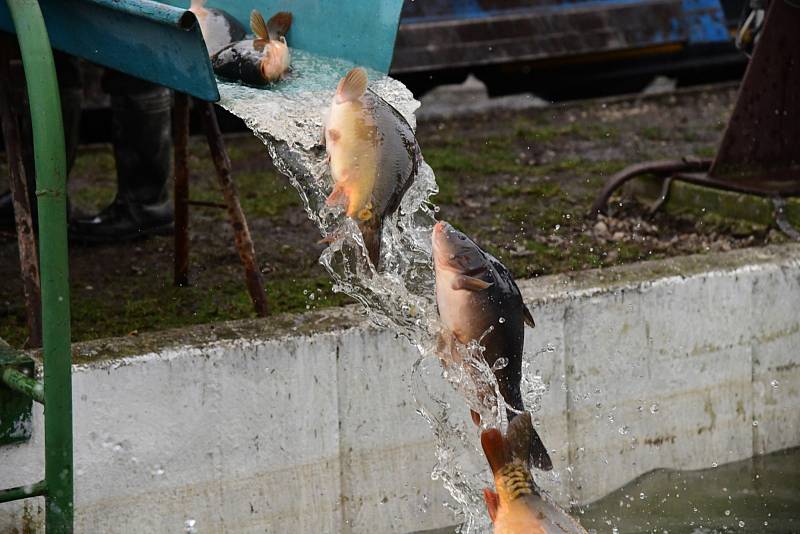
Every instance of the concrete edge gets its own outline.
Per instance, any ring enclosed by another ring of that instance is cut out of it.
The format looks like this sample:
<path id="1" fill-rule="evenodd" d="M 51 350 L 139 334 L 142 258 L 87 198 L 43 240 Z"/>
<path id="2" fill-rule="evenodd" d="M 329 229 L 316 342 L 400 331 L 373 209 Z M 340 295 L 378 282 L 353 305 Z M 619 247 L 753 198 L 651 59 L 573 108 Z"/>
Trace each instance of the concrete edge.
<path id="1" fill-rule="evenodd" d="M 150 358 L 169 359 L 169 355 L 190 346 L 196 349 L 212 347 L 223 342 L 237 340 L 245 346 L 257 339 L 261 341 L 303 337 L 323 333 L 360 328 L 373 328 L 358 304 L 294 314 L 280 314 L 266 318 L 235 320 L 114 338 L 106 338 L 73 344 L 73 360 L 76 367 L 111 368 Z M 715 253 L 693 255 L 641 262 L 615 267 L 551 275 L 517 281 L 524 294 L 533 296 L 527 303 L 533 307 L 549 302 L 555 302 L 663 284 L 676 278 L 683 279 L 717 273 L 746 272 L 755 266 L 771 263 L 779 266 L 800 263 L 800 244 L 785 244 Z M 32 351 L 31 356 L 40 361 L 40 351 Z"/>

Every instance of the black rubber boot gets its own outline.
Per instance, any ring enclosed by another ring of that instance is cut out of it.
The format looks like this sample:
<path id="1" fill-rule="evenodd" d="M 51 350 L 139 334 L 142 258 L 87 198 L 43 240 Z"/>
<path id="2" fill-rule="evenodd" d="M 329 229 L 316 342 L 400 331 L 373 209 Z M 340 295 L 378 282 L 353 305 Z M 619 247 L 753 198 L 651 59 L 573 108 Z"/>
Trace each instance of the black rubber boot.
<path id="1" fill-rule="evenodd" d="M 55 51 L 54 58 L 59 85 L 65 142 L 67 172 L 68 176 L 76 158 L 80 135 L 80 123 L 83 99 L 82 78 L 80 59 Z M 20 114 L 20 132 L 23 143 L 22 150 L 33 223 L 38 228 L 38 209 L 35 193 L 35 166 L 31 124 L 23 74 L 15 72 L 11 77 L 15 79 L 13 98 L 18 101 L 23 110 Z M 15 223 L 13 205 L 10 192 L 0 193 L 0 227 L 14 228 Z"/>
<path id="2" fill-rule="evenodd" d="M 150 235 L 169 233 L 173 227 L 173 211 L 167 188 L 167 182 L 171 172 L 172 141 L 171 136 L 171 94 L 168 89 L 138 80 L 133 81 L 129 84 L 119 83 L 121 79 L 134 80 L 118 73 L 113 79 L 117 84 L 109 83 L 112 103 L 112 138 L 118 178 L 118 190 L 115 200 L 97 215 L 73 220 L 70 226 L 70 238 L 89 243 L 115 242 L 134 239 Z"/>

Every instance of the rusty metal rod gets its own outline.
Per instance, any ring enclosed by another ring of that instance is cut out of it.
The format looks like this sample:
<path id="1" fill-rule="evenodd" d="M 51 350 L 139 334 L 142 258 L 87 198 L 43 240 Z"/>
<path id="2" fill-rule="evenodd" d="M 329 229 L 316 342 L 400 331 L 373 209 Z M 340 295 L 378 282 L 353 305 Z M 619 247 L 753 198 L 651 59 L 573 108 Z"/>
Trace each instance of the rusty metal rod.
<path id="1" fill-rule="evenodd" d="M 174 160 L 175 172 L 174 195 L 175 226 L 174 231 L 174 285 L 179 286 L 188 286 L 189 254 L 189 245 L 188 226 L 189 211 L 188 198 L 189 194 L 188 157 L 189 115 L 189 97 L 184 93 L 176 92 L 173 116 L 174 140 Z"/>
<path id="2" fill-rule="evenodd" d="M 683 159 L 679 160 L 665 160 L 648 162 L 632 165 L 615 174 L 609 178 L 593 204 L 591 208 L 591 214 L 606 213 L 607 203 L 614 191 L 628 181 L 638 176 L 649 174 L 654 174 L 658 176 L 669 176 L 675 173 L 693 171 L 707 171 L 711 163 L 711 160 L 700 160 Z"/>
<path id="3" fill-rule="evenodd" d="M 11 81 L 9 65 L 10 55 L 7 45 L 2 45 L 0 52 L 0 116 L 9 169 L 9 184 L 13 206 L 20 261 L 20 269 L 23 285 L 29 336 L 27 347 L 41 347 L 42 337 L 40 278 L 38 256 L 31 214 L 30 198 L 28 190 L 26 172 L 23 161 L 21 138 L 18 119 L 12 108 L 10 97 L 11 89 Z"/>
<path id="4" fill-rule="evenodd" d="M 202 112 L 206 135 L 223 194 L 234 233 L 236 247 L 245 271 L 245 282 L 257 315 L 264 318 L 268 312 L 268 304 L 261 273 L 258 267 L 254 247 L 248 225 L 240 204 L 238 192 L 235 183 L 232 178 L 230 161 L 225 148 L 213 105 L 209 102 L 201 102 Z"/>

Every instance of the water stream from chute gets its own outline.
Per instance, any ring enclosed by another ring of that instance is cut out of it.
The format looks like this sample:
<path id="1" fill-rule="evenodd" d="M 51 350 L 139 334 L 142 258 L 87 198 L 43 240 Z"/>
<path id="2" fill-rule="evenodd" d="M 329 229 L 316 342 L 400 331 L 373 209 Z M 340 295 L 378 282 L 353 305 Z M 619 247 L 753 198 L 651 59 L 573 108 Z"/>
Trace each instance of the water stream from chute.
<path id="1" fill-rule="evenodd" d="M 497 389 L 493 374 L 481 357 L 479 344 L 459 348 L 465 363 L 459 368 L 443 369 L 436 352 L 438 320 L 434 296 L 434 278 L 431 256 L 431 234 L 436 209 L 429 199 L 438 189 L 433 171 L 424 161 L 414 182 L 404 196 L 400 209 L 385 224 L 383 233 L 381 271 L 377 273 L 367 260 L 359 228 L 338 209 L 326 207 L 325 199 L 333 189 L 322 144 L 323 117 L 339 81 L 354 65 L 348 62 L 293 50 L 293 71 L 287 79 L 265 90 L 220 81 L 221 106 L 240 118 L 265 144 L 276 168 L 287 177 L 300 195 L 308 215 L 324 236 L 339 236 L 321 255 L 320 261 L 334 280 L 334 290 L 346 293 L 360 302 L 373 323 L 398 333 L 418 349 L 420 355 L 416 362 L 409 361 L 408 384 L 417 404 L 417 410 L 433 429 L 437 461 L 431 477 L 441 480 L 457 504 L 454 521 L 462 523 L 461 532 L 488 532 L 490 527 L 481 489 L 493 486 L 487 464 L 479 447 L 478 432 L 468 419 L 466 405 L 451 406 L 446 394 L 445 379 L 461 392 L 471 408 L 481 414 L 485 425 L 500 427 L 505 417 L 505 409 L 492 400 L 478 401 L 476 382 L 486 382 Z M 414 129 L 416 123 L 414 112 L 420 104 L 403 84 L 375 71 L 368 71 L 370 89 L 400 112 Z M 528 410 L 537 409 L 542 393 L 542 382 L 526 372 L 523 379 L 522 390 Z"/>

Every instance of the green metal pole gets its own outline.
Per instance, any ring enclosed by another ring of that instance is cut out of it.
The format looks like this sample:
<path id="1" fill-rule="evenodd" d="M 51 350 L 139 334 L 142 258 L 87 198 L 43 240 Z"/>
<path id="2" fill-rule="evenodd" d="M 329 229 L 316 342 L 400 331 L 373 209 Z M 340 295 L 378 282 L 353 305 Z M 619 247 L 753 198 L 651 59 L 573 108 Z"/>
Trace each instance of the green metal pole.
<path id="1" fill-rule="evenodd" d="M 44 362 L 45 442 L 46 526 L 48 534 L 73 532 L 73 458 L 70 323 L 66 211 L 66 167 L 63 128 L 59 93 L 51 47 L 38 0 L 6 0 L 18 37 L 26 77 L 34 140 L 36 180 L 36 193 L 38 201 Z"/>

